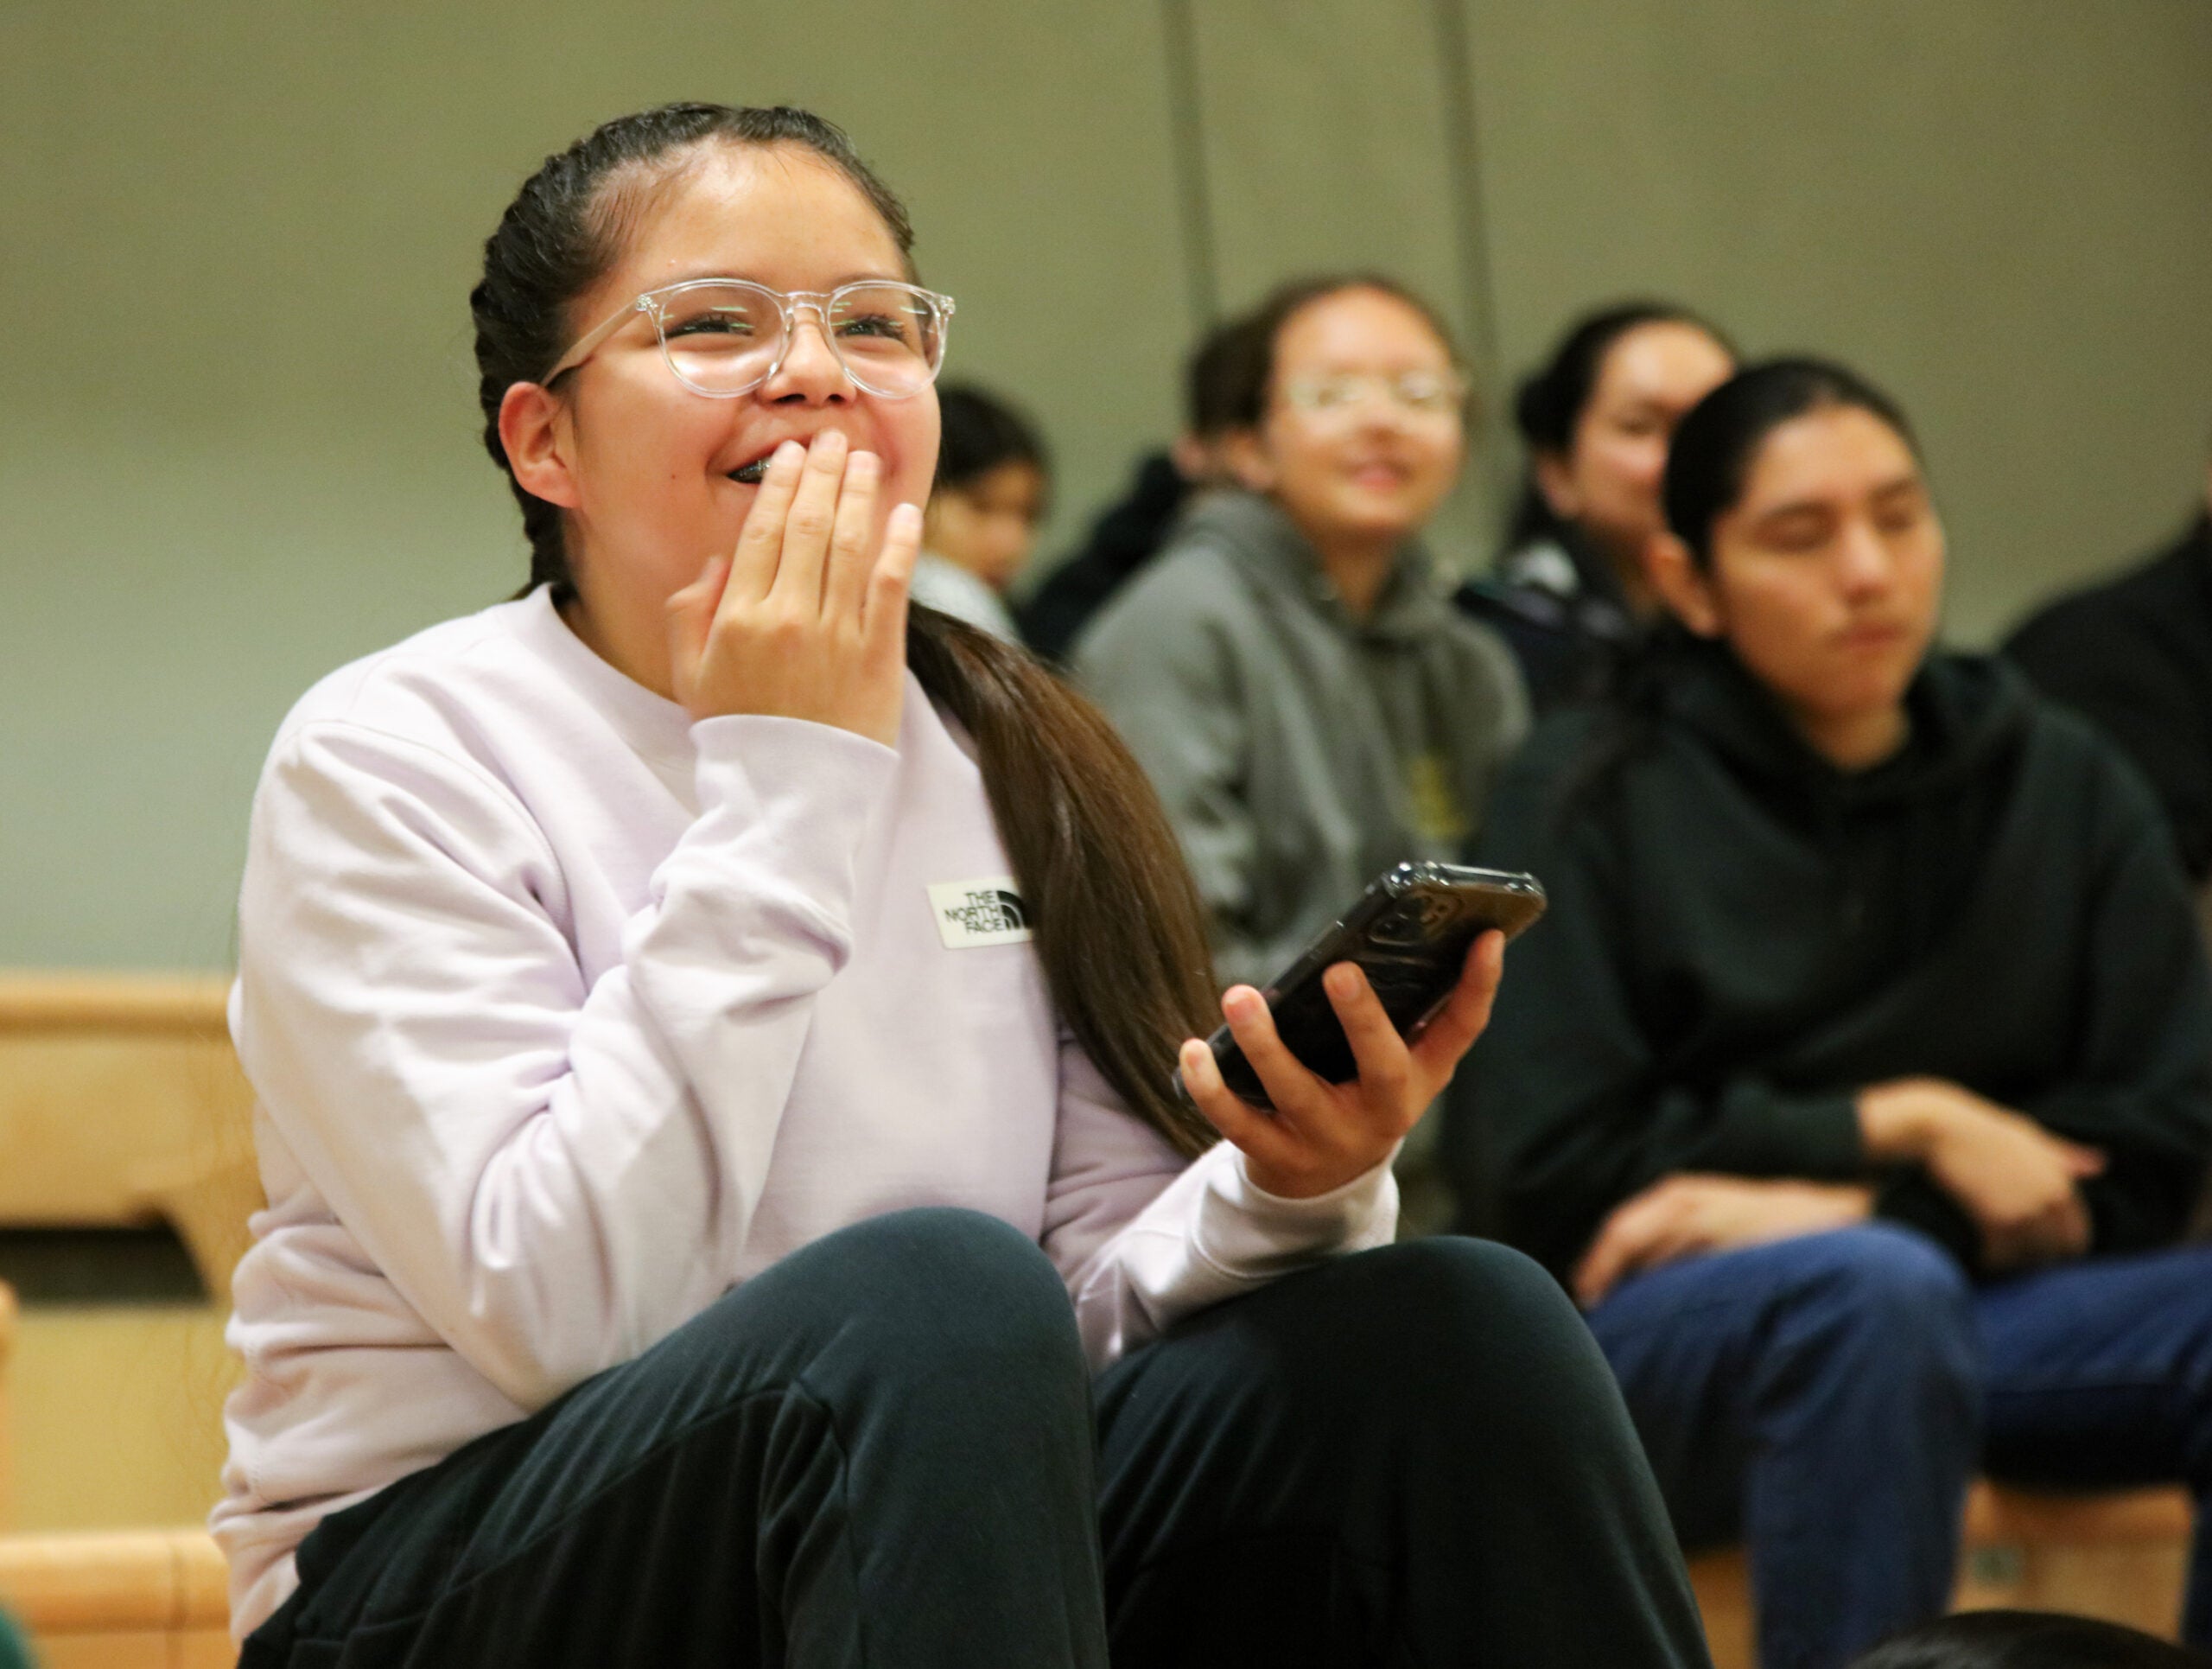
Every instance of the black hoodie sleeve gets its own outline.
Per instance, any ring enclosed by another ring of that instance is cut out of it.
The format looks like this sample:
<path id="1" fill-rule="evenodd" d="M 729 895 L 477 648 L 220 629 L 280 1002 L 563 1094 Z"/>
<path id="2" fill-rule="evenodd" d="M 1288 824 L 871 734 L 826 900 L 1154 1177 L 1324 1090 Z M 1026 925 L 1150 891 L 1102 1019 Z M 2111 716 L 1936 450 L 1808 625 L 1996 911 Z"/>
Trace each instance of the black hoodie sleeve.
<path id="1" fill-rule="evenodd" d="M 2088 882 L 2078 905 L 2084 915 L 2070 1068 L 2061 1079 L 2023 1100 L 2018 1109 L 2057 1133 L 2104 1152 L 2107 1168 L 2080 1188 L 2091 1217 L 2093 1252 L 2126 1252 L 2170 1245 L 2183 1232 L 2196 1205 L 2212 1147 L 2212 985 L 2190 894 L 2152 790 L 2126 762 L 2072 729 L 2045 728 L 2044 753 L 2063 755 L 2064 798 L 2080 808 Z M 1983 1269 L 1980 1232 L 1962 1208 L 1919 1170 L 1897 1172 L 1878 1195 L 1878 1214 L 1937 1238 L 1969 1269 Z"/>
<path id="2" fill-rule="evenodd" d="M 1490 1027 L 1462 1067 L 1445 1110 L 1444 1151 L 1465 1226 L 1492 1229 L 1565 1277 L 1611 1208 L 1667 1175 L 1685 1170 L 1835 1180 L 1856 1179 L 1864 1164 L 1853 1096 L 1790 1093 L 1748 1073 L 1700 1090 L 1663 1081 L 1658 1050 L 1631 993 L 1632 887 L 1620 840 L 1624 821 L 1602 803 L 1558 816 L 1559 784 L 1585 752 L 1580 715 L 1546 725 L 1499 788 L 1482 844 L 1483 863 L 1535 872 L 1551 896 L 1547 916 L 1513 946 Z"/>
<path id="3" fill-rule="evenodd" d="M 2020 1109 L 2057 1133 L 2105 1152 L 2107 1169 L 2082 1185 L 2098 1252 L 2127 1252 L 2170 1244 L 2182 1233 L 2196 1204 L 2212 1148 L 2212 984 L 2190 893 L 2152 790 L 2126 762 L 2097 749 L 2088 791 L 2094 853 L 2075 1071 Z"/>

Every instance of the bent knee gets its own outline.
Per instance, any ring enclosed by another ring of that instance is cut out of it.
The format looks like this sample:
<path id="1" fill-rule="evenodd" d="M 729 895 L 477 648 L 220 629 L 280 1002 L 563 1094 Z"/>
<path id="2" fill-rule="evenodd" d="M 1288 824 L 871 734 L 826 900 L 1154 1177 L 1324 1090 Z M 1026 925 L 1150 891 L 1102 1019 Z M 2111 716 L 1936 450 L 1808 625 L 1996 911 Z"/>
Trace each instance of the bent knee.
<path id="1" fill-rule="evenodd" d="M 867 1329 L 880 1345 L 912 1359 L 949 1360 L 969 1355 L 1081 1355 L 1071 1303 L 1058 1272 L 1038 1245 L 1013 1226 L 980 1212 L 950 1207 L 923 1207 L 891 1214 L 840 1230 L 808 1250 L 823 1252 L 835 1297 L 849 1326 Z"/>
<path id="2" fill-rule="evenodd" d="M 1777 1360 L 1801 1364 L 1793 1371 L 1826 1380 L 1841 1373 L 1866 1398 L 1893 1393 L 1926 1408 L 1938 1397 L 1960 1408 L 1978 1405 L 1980 1369 L 1969 1285 L 1962 1271 L 1942 1249 L 1915 1233 L 1880 1224 L 1815 1236 L 1801 1244 L 1801 1257 L 1768 1335 Z"/>
<path id="3" fill-rule="evenodd" d="M 1910 1230 L 1877 1222 L 1809 1237 L 1795 1244 L 1800 1252 L 1799 1284 L 1872 1320 L 1916 1329 L 1936 1327 L 1963 1330 L 1969 1325 L 1971 1290 L 1966 1275 L 1954 1259 L 1934 1242 Z"/>
<path id="4" fill-rule="evenodd" d="M 1579 1353 L 1592 1347 L 1580 1314 L 1553 1277 L 1525 1254 L 1496 1241 L 1458 1236 L 1436 1236 L 1358 1253 L 1323 1266 L 1313 1285 L 1327 1331 L 1373 1365 L 1403 1360 L 1406 1366 L 1494 1351 L 1499 1340 L 1512 1339 L 1516 1351 L 1541 1349 L 1548 1340 Z"/>

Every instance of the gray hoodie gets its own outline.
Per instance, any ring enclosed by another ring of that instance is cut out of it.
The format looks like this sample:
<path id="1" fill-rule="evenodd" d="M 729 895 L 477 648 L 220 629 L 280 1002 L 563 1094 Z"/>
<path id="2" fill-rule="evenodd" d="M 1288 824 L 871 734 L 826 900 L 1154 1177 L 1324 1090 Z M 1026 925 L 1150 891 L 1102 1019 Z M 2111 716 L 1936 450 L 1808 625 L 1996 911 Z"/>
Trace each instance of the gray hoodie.
<path id="1" fill-rule="evenodd" d="M 1495 775 L 1527 728 L 1527 697 L 1513 658 L 1498 636 L 1453 608 L 1418 546 L 1405 549 L 1367 619 L 1357 621 L 1338 599 L 1311 545 L 1273 501 L 1245 493 L 1211 495 L 1191 509 L 1160 555 L 1098 615 L 1073 656 L 1077 679 L 1111 717 L 1160 793 L 1211 911 L 1222 979 L 1265 984 L 1381 871 L 1404 859 L 1457 860 L 1477 826 Z"/>

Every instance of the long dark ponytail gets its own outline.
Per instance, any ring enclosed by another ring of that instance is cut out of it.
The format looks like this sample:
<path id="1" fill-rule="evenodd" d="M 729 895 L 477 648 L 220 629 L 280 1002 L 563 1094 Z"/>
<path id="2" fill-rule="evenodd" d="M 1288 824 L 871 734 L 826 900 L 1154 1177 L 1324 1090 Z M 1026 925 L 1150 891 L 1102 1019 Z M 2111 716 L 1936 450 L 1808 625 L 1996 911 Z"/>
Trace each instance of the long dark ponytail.
<path id="1" fill-rule="evenodd" d="M 1150 783 L 1102 715 L 1020 650 L 920 606 L 910 615 L 907 660 L 926 691 L 964 728 L 975 744 L 995 819 L 1030 914 L 1036 947 L 1059 1017 L 1126 1103 L 1186 1155 L 1204 1150 L 1214 1131 L 1171 1093 L 1168 1074 L 1181 1039 L 1211 1027 L 1215 990 L 1203 908 Z M 485 443 L 517 494 L 531 552 L 530 586 L 550 585 L 561 600 L 572 591 L 560 512 L 517 483 L 497 430 L 499 405 L 510 385 L 541 379 L 570 338 L 569 307 L 618 257 L 625 239 L 681 153 L 708 143 L 801 146 L 840 170 L 874 207 L 905 256 L 914 238 L 904 205 L 868 169 L 839 129 L 804 111 L 685 103 L 614 119 L 553 156 L 526 182 L 486 244 L 483 277 L 472 293 Z"/>

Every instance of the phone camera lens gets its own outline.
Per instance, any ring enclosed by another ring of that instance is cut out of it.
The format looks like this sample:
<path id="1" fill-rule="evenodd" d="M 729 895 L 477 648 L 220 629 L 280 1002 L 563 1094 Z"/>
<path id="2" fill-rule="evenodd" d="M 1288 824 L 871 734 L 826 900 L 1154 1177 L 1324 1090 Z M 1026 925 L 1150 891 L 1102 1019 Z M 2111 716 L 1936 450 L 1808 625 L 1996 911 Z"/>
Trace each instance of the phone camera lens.
<path id="1" fill-rule="evenodd" d="M 1429 908 L 1427 900 L 1408 899 L 1395 904 L 1377 920 L 1372 935 L 1376 943 L 1394 946 L 1416 945 L 1423 940 Z"/>

